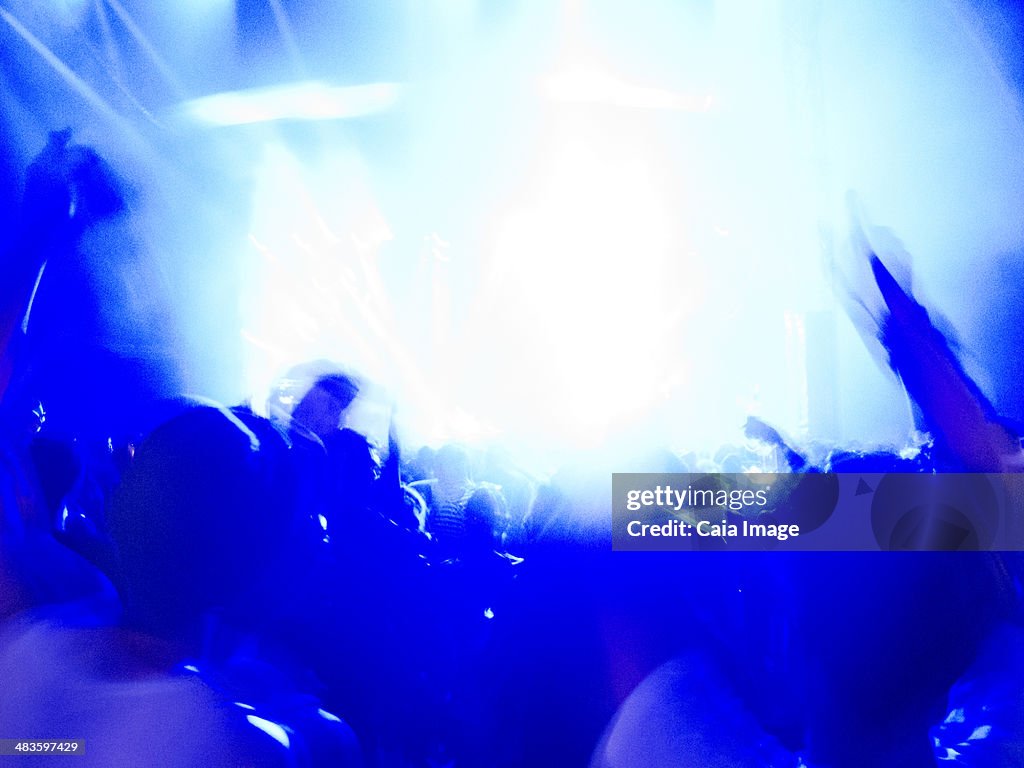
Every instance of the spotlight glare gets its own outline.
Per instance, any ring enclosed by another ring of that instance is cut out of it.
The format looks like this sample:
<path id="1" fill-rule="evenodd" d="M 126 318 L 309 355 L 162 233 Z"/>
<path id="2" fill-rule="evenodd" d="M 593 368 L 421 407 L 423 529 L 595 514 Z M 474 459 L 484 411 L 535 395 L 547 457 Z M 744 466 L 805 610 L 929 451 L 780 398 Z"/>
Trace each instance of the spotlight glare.
<path id="1" fill-rule="evenodd" d="M 544 96 L 550 100 L 559 102 L 603 104 L 611 106 L 642 109 L 699 112 L 707 112 L 713 103 L 711 95 L 685 94 L 666 89 L 635 84 L 598 70 L 579 67 L 565 67 L 541 79 L 541 90 Z"/>
<path id="2" fill-rule="evenodd" d="M 393 83 L 376 83 L 354 86 L 330 86 L 316 81 L 215 94 L 186 102 L 180 106 L 181 113 L 187 118 L 212 126 L 230 126 L 284 120 L 319 120 L 361 117 L 385 111 L 396 105 L 401 95 L 401 87 Z"/>

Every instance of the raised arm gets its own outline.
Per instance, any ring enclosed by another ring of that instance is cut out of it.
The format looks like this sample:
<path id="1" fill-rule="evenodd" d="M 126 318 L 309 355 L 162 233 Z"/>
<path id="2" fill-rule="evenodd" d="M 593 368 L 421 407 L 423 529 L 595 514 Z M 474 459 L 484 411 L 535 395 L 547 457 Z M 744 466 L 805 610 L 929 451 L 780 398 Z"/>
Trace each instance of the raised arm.
<path id="1" fill-rule="evenodd" d="M 900 378 L 909 396 L 917 405 L 937 445 L 967 471 L 1000 472 L 1012 468 L 1020 462 L 1020 440 L 999 422 L 994 408 L 971 377 L 965 371 L 945 335 L 936 327 L 928 312 L 897 280 L 875 252 L 868 247 L 866 254 L 877 286 L 884 302 L 884 309 L 878 321 L 878 337 L 887 353 L 890 366 Z"/>
<path id="2" fill-rule="evenodd" d="M 10 384 L 14 371 L 14 344 L 47 254 L 57 240 L 70 236 L 71 214 L 71 194 L 68 179 L 70 129 L 52 133 L 46 146 L 28 167 L 22 209 L 16 238 L 8 252 L 0 254 L 0 270 L 5 277 L 0 283 L 0 401 Z"/>

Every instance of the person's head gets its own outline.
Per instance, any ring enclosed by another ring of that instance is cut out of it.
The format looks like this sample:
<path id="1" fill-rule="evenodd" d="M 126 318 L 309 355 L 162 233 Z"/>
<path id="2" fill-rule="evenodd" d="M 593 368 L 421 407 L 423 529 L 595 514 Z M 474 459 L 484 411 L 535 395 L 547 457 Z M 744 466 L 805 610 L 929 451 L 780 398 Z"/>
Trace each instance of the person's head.
<path id="1" fill-rule="evenodd" d="M 68 150 L 68 177 L 70 196 L 70 215 L 85 226 L 117 214 L 125 208 L 129 194 L 124 180 L 119 177 L 108 162 L 89 146 L 72 145 Z"/>
<path id="2" fill-rule="evenodd" d="M 494 549 L 496 530 L 500 519 L 503 515 L 502 504 L 502 499 L 496 491 L 487 487 L 480 487 L 474 491 L 466 503 L 465 512 L 465 541 L 469 548 L 480 550 Z"/>
<path id="3" fill-rule="evenodd" d="M 295 517 L 293 483 L 286 460 L 286 445 L 273 430 L 261 430 L 259 437 L 230 412 L 215 405 L 193 405 L 153 430 L 139 447 L 112 504 L 109 526 L 118 554 L 118 583 L 125 603 L 126 621 L 141 629 L 163 637 L 183 638 L 196 629 L 199 618 L 212 610 L 244 620 L 245 607 L 254 590 L 261 588 L 290 541 Z"/>
<path id="4" fill-rule="evenodd" d="M 419 448 L 415 456 L 409 463 L 409 472 L 413 480 L 424 480 L 434 476 L 434 468 L 436 453 L 434 449 L 428 445 L 424 445 Z"/>
<path id="5" fill-rule="evenodd" d="M 295 366 L 279 383 L 275 395 L 271 400 L 270 409 L 272 413 L 324 441 L 331 435 L 343 427 L 343 415 L 359 394 L 361 388 L 355 377 L 329 361 L 319 360 Z M 295 407 L 288 407 L 287 401 L 293 403 Z"/>
<path id="6" fill-rule="evenodd" d="M 447 484 L 459 484 L 468 482 L 470 478 L 470 463 L 468 453 L 460 446 L 453 444 L 445 444 L 436 454 L 434 465 L 436 476 L 439 482 Z"/>
<path id="7" fill-rule="evenodd" d="M 50 132 L 47 145 L 34 159 L 27 170 L 24 201 L 26 217 L 42 216 L 42 220 L 52 225 L 63 219 L 78 221 L 83 227 L 101 219 L 118 213 L 125 207 L 129 192 L 127 183 L 95 149 L 86 145 L 72 144 L 72 129 Z"/>

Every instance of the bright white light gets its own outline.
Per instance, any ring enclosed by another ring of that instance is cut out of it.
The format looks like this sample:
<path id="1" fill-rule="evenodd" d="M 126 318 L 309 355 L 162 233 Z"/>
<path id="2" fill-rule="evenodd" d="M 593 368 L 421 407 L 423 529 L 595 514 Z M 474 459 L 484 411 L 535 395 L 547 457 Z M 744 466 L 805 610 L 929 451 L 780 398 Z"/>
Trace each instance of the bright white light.
<path id="1" fill-rule="evenodd" d="M 688 95 L 661 88 L 634 84 L 607 73 L 583 67 L 568 66 L 542 79 L 541 83 L 542 91 L 547 98 L 557 101 L 602 104 L 620 107 L 661 110 L 701 112 L 708 110 L 713 102 L 710 94 L 700 95 Z"/>
<path id="2" fill-rule="evenodd" d="M 700 283 L 696 280 L 667 293 L 664 278 L 674 237 L 672 198 L 649 123 L 635 115 L 614 115 L 608 127 L 590 109 L 572 106 L 553 109 L 548 135 L 533 166 L 523 195 L 499 216 L 492 238 L 492 282 L 481 304 L 482 317 L 467 341 L 468 348 L 485 347 L 488 339 L 516 337 L 520 342 L 506 350 L 505 369 L 544 381 L 541 391 L 529 391 L 529 398 L 504 398 L 504 408 L 524 408 L 514 419 L 548 423 L 546 429 L 582 445 L 601 441 L 607 429 L 628 414 L 643 410 L 661 396 L 663 383 L 673 370 L 676 356 L 665 354 L 686 298 Z M 494 382 L 479 382 L 482 391 L 493 391 Z M 508 414 L 494 415 L 508 422 Z"/>
<path id="3" fill-rule="evenodd" d="M 189 118 L 211 125 L 226 126 L 285 120 L 316 120 L 349 118 L 369 115 L 388 110 L 398 102 L 401 92 L 400 86 L 392 83 L 379 83 L 345 87 L 331 86 L 318 82 L 306 82 L 295 84 L 217 94 L 189 101 L 180 106 L 181 112 Z"/>
<path id="4" fill-rule="evenodd" d="M 413 141 L 382 149 L 401 168 L 374 166 L 375 145 L 353 161 L 353 144 L 294 148 L 294 157 L 272 139 L 260 165 L 252 221 L 254 303 L 245 311 L 249 382 L 265 384 L 290 363 L 320 357 L 336 358 L 393 387 L 402 416 L 420 421 L 419 437 L 434 440 L 500 437 L 539 453 L 552 446 L 576 450 L 630 430 L 624 443 L 652 445 L 671 433 L 674 447 L 716 446 L 739 437 L 743 416 L 752 412 L 797 434 L 807 425 L 811 358 L 803 322 L 835 305 L 818 263 L 843 237 L 832 210 L 836 191 L 875 180 L 877 209 L 901 230 L 906 216 L 887 215 L 908 205 L 931 232 L 938 184 L 920 185 L 905 164 L 919 156 L 932 174 L 950 166 L 918 138 L 942 139 L 920 125 L 902 129 L 919 93 L 931 92 L 942 105 L 947 89 L 929 86 L 933 66 L 914 66 L 901 28 L 890 27 L 878 4 L 844 6 L 790 30 L 772 3 L 754 9 L 738 0 L 714 3 L 713 18 L 695 25 L 693 68 L 672 68 L 673 52 L 636 50 L 656 23 L 663 43 L 686 32 L 687 20 L 664 0 L 623 32 L 615 22 L 618 3 L 579 3 L 580 16 L 604 8 L 606 43 L 585 39 L 589 23 L 581 18 L 574 45 L 550 33 L 544 51 L 526 57 L 523 46 L 543 25 L 510 23 L 507 35 L 453 41 L 461 56 L 403 90 L 385 83 L 360 91 L 314 83 L 211 97 L 186 105 L 191 117 L 212 124 L 346 116 L 401 105 Z M 863 53 L 862 33 L 885 33 L 885 63 Z M 884 74 L 906 69 L 919 73 L 913 88 Z M 861 419 L 861 395 L 838 394 Z M 957 164 L 963 147 L 987 144 L 950 140 Z M 858 387 L 859 365 L 843 372 Z"/>
<path id="5" fill-rule="evenodd" d="M 290 747 L 290 740 L 286 731 L 283 727 L 278 724 L 254 715 L 247 715 L 246 718 L 249 723 L 262 731 L 281 744 L 286 749 Z"/>
<path id="6" fill-rule="evenodd" d="M 338 148 L 316 169 L 308 167 L 279 143 L 268 143 L 256 171 L 247 280 L 243 309 L 247 392 L 262 404 L 275 379 L 294 364 L 320 358 L 337 359 L 371 376 L 379 375 L 381 351 L 371 343 L 372 329 L 368 324 L 375 311 L 360 265 L 363 255 L 351 237 L 348 241 L 331 228 L 366 239 L 379 238 L 383 223 L 370 195 L 359 184 L 364 172 L 358 157 Z M 346 179 L 347 194 L 339 192 L 337 179 Z"/>

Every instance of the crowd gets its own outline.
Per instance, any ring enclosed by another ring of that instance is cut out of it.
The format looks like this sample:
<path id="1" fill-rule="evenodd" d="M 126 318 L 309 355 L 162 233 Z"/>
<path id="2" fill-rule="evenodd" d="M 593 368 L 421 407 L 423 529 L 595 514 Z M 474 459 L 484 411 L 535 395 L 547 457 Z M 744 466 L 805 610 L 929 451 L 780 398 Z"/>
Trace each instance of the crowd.
<path id="1" fill-rule="evenodd" d="M 142 260 L 129 233 L 131 199 L 102 157 L 58 133 L 28 171 L 21 233 L 3 261 L 0 490 L 0 738 L 36 743 L 82 740 L 83 756 L 7 754 L 2 765 L 191 766 L 654 766 L 1024 766 L 1024 630 L 1021 625 L 1022 560 L 1012 553 L 613 553 L 610 548 L 610 472 L 1010 472 L 1022 466 L 1020 439 L 973 382 L 928 313 L 865 243 L 862 251 L 875 279 L 874 332 L 916 408 L 922 442 L 871 453 L 792 444 L 770 425 L 750 418 L 747 444 L 683 456 L 649 445 L 613 466 L 586 455 L 547 478 L 533 477 L 501 452 L 451 444 L 409 452 L 394 429 L 381 445 L 346 426 L 346 414 L 371 387 L 341 365 L 316 360 L 289 371 L 262 417 L 250 408 L 181 397 L 161 348 L 159 323 L 118 317 L 90 303 L 68 309 L 66 284 L 89 281 L 106 244 L 108 264 Z M 90 300 L 144 308 L 136 298 L 112 296 L 109 271 Z"/>

